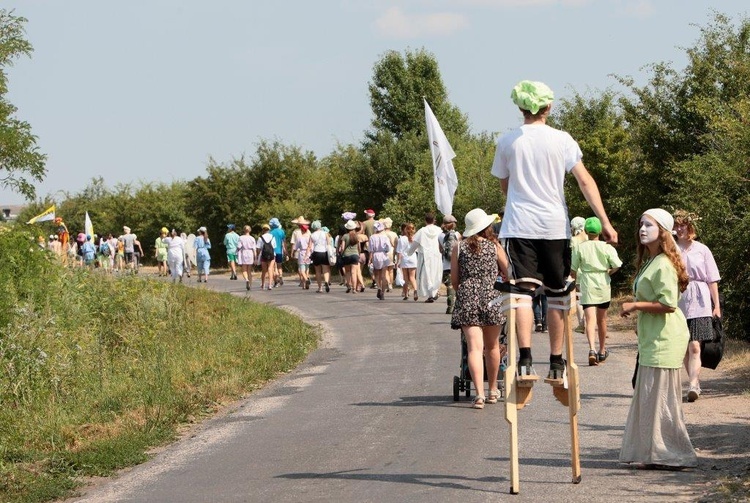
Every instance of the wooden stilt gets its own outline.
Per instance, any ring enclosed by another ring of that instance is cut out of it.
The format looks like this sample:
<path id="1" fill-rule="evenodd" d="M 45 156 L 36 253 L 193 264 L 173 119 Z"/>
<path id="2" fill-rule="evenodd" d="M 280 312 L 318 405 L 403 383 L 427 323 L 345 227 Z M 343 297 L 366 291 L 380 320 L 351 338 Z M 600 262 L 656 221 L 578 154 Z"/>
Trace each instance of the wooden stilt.
<path id="1" fill-rule="evenodd" d="M 548 297 L 548 308 L 562 310 L 564 314 L 563 318 L 564 322 L 563 337 L 567 363 L 566 368 L 566 376 L 562 379 L 545 379 L 545 381 L 553 386 L 553 393 L 556 399 L 569 409 L 569 416 L 571 443 L 571 453 L 572 483 L 579 484 L 581 479 L 578 421 L 578 413 L 580 409 L 580 397 L 579 370 L 574 358 L 574 353 L 571 316 L 576 316 L 576 291 L 571 289 L 566 297 Z"/>

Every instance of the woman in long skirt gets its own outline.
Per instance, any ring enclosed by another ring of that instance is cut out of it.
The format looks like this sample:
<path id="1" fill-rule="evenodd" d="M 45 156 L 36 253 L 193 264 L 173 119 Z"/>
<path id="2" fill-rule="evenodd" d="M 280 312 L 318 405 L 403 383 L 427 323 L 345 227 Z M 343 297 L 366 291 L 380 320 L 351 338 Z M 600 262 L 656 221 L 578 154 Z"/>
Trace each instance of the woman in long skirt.
<path id="1" fill-rule="evenodd" d="M 621 314 L 624 318 L 637 312 L 637 323 L 639 366 L 634 393 L 625 427 L 623 442 L 619 458 L 620 462 L 638 464 L 645 468 L 661 468 L 678 469 L 697 466 L 697 458 L 686 429 L 682 408 L 681 378 L 680 372 L 690 336 L 684 315 L 678 308 L 679 294 L 687 288 L 688 277 L 672 234 L 674 220 L 666 210 L 648 209 L 640 218 L 639 239 L 637 250 L 637 275 L 634 282 L 635 301 L 623 303 Z"/>

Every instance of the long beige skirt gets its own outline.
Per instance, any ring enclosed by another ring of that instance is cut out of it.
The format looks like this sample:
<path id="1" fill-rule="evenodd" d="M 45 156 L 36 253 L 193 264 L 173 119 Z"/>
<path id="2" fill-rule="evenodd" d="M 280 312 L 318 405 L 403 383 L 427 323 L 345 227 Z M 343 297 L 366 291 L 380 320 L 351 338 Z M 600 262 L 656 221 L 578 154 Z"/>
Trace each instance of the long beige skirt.
<path id="1" fill-rule="evenodd" d="M 639 366 L 636 385 L 627 420 L 619 460 L 624 463 L 656 464 L 677 467 L 696 467 L 697 457 L 686 428 L 682 408 L 682 399 L 680 369 L 668 369 Z"/>

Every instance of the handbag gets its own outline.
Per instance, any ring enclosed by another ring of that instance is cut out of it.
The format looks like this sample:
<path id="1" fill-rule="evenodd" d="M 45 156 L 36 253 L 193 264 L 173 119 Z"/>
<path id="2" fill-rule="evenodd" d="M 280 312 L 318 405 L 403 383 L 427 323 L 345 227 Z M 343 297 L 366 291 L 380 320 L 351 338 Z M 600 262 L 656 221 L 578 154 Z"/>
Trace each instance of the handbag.
<path id="1" fill-rule="evenodd" d="M 723 357 L 724 347 L 724 333 L 721 318 L 717 317 L 713 317 L 712 320 L 714 338 L 710 341 L 701 341 L 701 366 L 705 368 L 716 369 L 718 365 Z"/>
<path id="2" fill-rule="evenodd" d="M 327 248 L 328 261 L 330 266 L 332 267 L 336 265 L 337 261 L 337 255 L 336 250 L 333 246 L 329 244 Z"/>
<path id="3" fill-rule="evenodd" d="M 403 287 L 405 283 L 403 275 L 403 271 L 401 268 L 397 268 L 396 271 L 395 277 L 394 284 L 399 287 Z"/>

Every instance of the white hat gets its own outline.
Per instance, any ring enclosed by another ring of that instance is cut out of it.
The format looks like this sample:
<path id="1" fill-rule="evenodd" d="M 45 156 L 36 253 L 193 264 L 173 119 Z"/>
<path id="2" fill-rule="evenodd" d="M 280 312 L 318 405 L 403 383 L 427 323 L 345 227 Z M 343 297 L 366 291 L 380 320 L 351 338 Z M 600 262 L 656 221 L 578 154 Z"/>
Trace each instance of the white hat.
<path id="1" fill-rule="evenodd" d="M 352 230 L 356 229 L 357 225 L 355 221 L 351 220 L 349 220 L 345 223 L 344 227 L 348 230 Z"/>
<path id="2" fill-rule="evenodd" d="M 390 217 L 386 217 L 386 218 L 381 219 L 386 229 L 388 229 L 392 228 L 393 221 Z"/>
<path id="3" fill-rule="evenodd" d="M 575 216 L 570 222 L 571 231 L 575 234 L 573 235 L 578 234 L 584 230 L 585 222 L 587 220 L 579 216 Z"/>
<path id="4" fill-rule="evenodd" d="M 674 220 L 671 214 L 665 210 L 658 208 L 653 208 L 645 211 L 643 214 L 649 216 L 655 220 L 660 226 L 666 230 L 671 233 L 673 232 Z"/>
<path id="5" fill-rule="evenodd" d="M 374 225 L 374 229 L 379 232 L 385 229 L 385 226 L 383 222 L 377 221 L 376 221 Z"/>
<path id="6" fill-rule="evenodd" d="M 465 237 L 469 237 L 478 233 L 494 223 L 494 215 L 488 215 L 482 208 L 475 208 L 466 214 L 465 219 L 465 229 L 463 235 Z"/>

